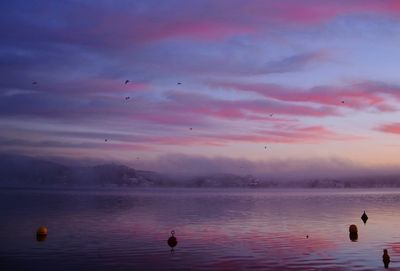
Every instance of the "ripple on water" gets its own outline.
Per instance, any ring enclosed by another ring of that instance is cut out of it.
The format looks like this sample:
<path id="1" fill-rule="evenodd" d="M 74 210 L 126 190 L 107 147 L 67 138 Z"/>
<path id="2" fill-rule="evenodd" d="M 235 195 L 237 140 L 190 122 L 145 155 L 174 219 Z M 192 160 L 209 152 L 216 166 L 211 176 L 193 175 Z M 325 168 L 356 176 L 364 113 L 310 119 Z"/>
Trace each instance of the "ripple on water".
<path id="1" fill-rule="evenodd" d="M 0 270 L 127 270 L 350 270 L 374 270 L 382 268 L 382 250 L 387 247 L 392 261 L 389 267 L 400 268 L 400 236 L 398 232 L 400 220 L 397 216 L 400 197 L 399 191 L 382 192 L 372 191 L 324 191 L 320 193 L 313 191 L 279 192 L 199 191 L 177 192 L 120 192 L 81 192 L 0 191 L 1 240 L 0 251 Z M 34 231 L 40 224 L 49 227 L 49 235 L 45 242 L 36 242 Z M 348 226 L 354 223 L 359 227 L 359 238 L 357 242 L 350 242 L 348 234 Z M 175 229 L 178 244 L 173 253 L 166 243 L 172 229 Z M 369 217 L 367 224 L 363 225 L 360 216 L 365 209 Z M 8 210 L 5 206 L 13 206 L 13 213 Z"/>

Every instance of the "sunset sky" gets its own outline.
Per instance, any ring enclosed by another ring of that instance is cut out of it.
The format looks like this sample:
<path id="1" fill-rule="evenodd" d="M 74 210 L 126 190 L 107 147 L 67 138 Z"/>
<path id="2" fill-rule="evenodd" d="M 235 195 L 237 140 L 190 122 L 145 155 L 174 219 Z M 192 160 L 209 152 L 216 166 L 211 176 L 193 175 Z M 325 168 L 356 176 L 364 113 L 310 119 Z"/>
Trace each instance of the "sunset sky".
<path id="1" fill-rule="evenodd" d="M 19 154 L 128 161 L 147 161 L 170 156 L 242 159 L 250 161 L 319 160 L 339 160 L 365 166 L 391 166 L 400 164 L 400 0 L 379 0 L 297 1 L 238 0 L 98 1 L 1 1 L 0 6 L 0 152 Z"/>

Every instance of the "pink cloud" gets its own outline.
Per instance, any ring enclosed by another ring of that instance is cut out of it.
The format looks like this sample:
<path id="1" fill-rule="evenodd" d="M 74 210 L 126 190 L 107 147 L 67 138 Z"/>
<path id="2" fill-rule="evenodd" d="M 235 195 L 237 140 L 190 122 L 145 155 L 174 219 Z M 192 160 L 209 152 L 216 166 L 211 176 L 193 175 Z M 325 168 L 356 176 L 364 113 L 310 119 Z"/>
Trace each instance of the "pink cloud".
<path id="1" fill-rule="evenodd" d="M 147 143 L 163 145 L 194 146 L 200 146 L 204 145 L 215 146 L 223 146 L 235 142 L 262 143 L 287 143 L 291 144 L 298 143 L 315 143 L 330 140 L 340 141 L 357 140 L 365 139 L 365 137 L 357 136 L 353 135 L 339 134 L 322 126 L 295 126 L 294 125 L 285 127 L 275 126 L 271 129 L 263 130 L 252 130 L 244 134 L 228 132 L 224 133 L 218 132 L 211 132 L 192 130 L 189 133 L 181 135 L 173 135 L 148 136 L 140 138 L 131 137 L 124 140 L 140 143 Z"/>
<path id="2" fill-rule="evenodd" d="M 150 4 L 137 3 L 114 5 L 102 3 L 88 4 L 90 3 L 70 4 L 65 7 L 64 14 L 59 19 L 59 28 L 50 27 L 45 29 L 38 25 L 32 24 L 27 28 L 35 31 L 26 31 L 23 22 L 15 26 L 21 29 L 11 36 L 23 33 L 31 36 L 33 32 L 53 41 L 80 44 L 100 48 L 128 47 L 145 42 L 152 42 L 172 38 L 188 38 L 196 40 L 219 40 L 233 36 L 258 32 L 279 27 L 317 25 L 343 15 L 369 14 L 396 18 L 397 13 L 400 9 L 396 0 L 380 1 L 367 0 L 363 1 L 331 1 L 322 3 L 318 1 L 232 1 L 213 1 L 209 0 L 196 3 L 192 1 L 179 1 L 175 4 L 167 3 Z M 49 11 L 47 5 L 37 5 L 37 10 L 33 10 L 32 16 L 40 16 Z"/>
<path id="3" fill-rule="evenodd" d="M 176 112 L 187 114 L 196 114 L 204 116 L 222 118 L 231 120 L 238 119 L 252 119 L 257 113 L 261 116 L 268 117 L 272 114 L 290 115 L 299 116 L 308 116 L 321 117 L 337 115 L 338 113 L 335 109 L 328 107 L 317 107 L 298 105 L 289 105 L 284 103 L 259 99 L 243 100 L 223 100 L 204 95 L 178 92 L 169 92 L 167 96 L 171 99 L 164 104 L 160 104 L 161 108 L 166 109 L 172 109 Z M 255 117 L 256 121 L 259 118 Z"/>
<path id="4" fill-rule="evenodd" d="M 331 106 L 337 106 L 355 109 L 364 109 L 370 107 L 374 108 L 379 111 L 394 111 L 395 109 L 387 102 L 382 94 L 387 94 L 400 100 L 399 92 L 400 88 L 396 86 L 392 86 L 370 82 L 367 82 L 344 87 L 326 86 L 320 86 L 307 89 L 299 89 L 270 84 L 259 84 L 228 82 L 213 82 L 209 84 L 212 87 L 228 89 L 233 89 L 246 92 L 254 92 L 271 99 L 287 102 L 315 103 L 316 104 Z"/>
<path id="5" fill-rule="evenodd" d="M 220 147 L 234 143 L 258 143 L 262 144 L 277 143 L 293 144 L 300 143 L 316 143 L 326 141 L 343 141 L 364 139 L 363 137 L 346 134 L 339 134 L 322 126 L 309 126 L 277 124 L 268 129 L 250 129 L 245 133 L 226 131 L 218 129 L 214 131 L 199 129 L 175 132 L 176 133 L 160 132 L 155 134 L 147 133 L 146 135 L 133 133 L 124 133 L 122 134 L 114 132 L 104 133 L 84 132 L 52 131 L 41 131 L 37 130 L 32 132 L 28 129 L 24 129 L 17 132 L 20 136 L 16 138 L 11 135 L 0 139 L 0 150 L 37 150 L 41 152 L 58 152 L 85 153 L 114 151 L 124 153 L 128 153 L 132 151 L 157 151 L 158 146 L 178 146 L 182 147 L 203 146 L 209 146 Z M 32 135 L 35 138 L 50 138 L 45 140 L 38 140 L 32 139 Z"/>
<path id="6" fill-rule="evenodd" d="M 309 126 L 303 127 L 295 126 L 281 127 L 277 126 L 273 128 L 266 130 L 255 131 L 251 133 L 241 134 L 229 134 L 217 136 L 222 140 L 227 142 L 231 141 L 232 142 L 237 141 L 259 143 L 315 143 L 328 140 L 335 140 L 339 141 L 356 140 L 364 139 L 364 137 L 351 135 L 342 135 L 328 129 L 322 126 Z"/>
<path id="7" fill-rule="evenodd" d="M 381 126 L 376 129 L 378 130 L 387 133 L 396 134 L 400 135 L 400 123 L 390 123 L 392 124 L 387 124 L 381 125 Z"/>

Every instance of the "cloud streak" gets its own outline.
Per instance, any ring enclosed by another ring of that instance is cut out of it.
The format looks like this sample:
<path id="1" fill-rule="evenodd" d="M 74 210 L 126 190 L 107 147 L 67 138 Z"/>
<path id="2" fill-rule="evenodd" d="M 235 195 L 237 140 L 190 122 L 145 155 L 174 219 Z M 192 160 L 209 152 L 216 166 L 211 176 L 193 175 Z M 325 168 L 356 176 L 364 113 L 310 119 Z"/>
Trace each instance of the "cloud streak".
<path id="1" fill-rule="evenodd" d="M 396 70 L 396 49 L 400 6 L 396 1 L 353 0 L 320 2 L 315 0 L 293 1 L 193 0 L 112 2 L 104 0 L 81 3 L 45 1 L 33 3 L 18 0 L 10 2 L 1 2 L 0 34 L 2 38 L 0 50 L 0 144 L 2 149 L 46 153 L 102 155 L 129 157 L 130 152 L 140 151 L 151 156 L 165 152 L 200 153 L 213 149 L 231 156 L 243 154 L 246 158 L 255 155 L 246 147 L 250 145 L 279 144 L 282 148 L 282 156 L 290 155 L 292 149 L 304 144 L 313 145 L 311 153 L 329 157 L 331 149 L 323 147 L 325 143 L 349 145 L 370 140 L 370 132 L 376 130 L 388 133 L 397 133 L 396 118 L 399 110 L 395 102 L 400 100 L 400 83 L 392 70 Z M 371 113 L 379 113 L 368 128 L 365 124 Z M 342 84 L 344 78 L 357 78 L 357 84 Z M 381 42 L 366 43 L 368 35 Z M 343 28 L 355 34 L 350 37 L 342 33 Z M 362 128 L 354 124 L 349 130 L 350 123 L 363 123 Z M 105 137 L 111 139 L 104 145 Z M 378 116 L 386 116 L 384 122 Z"/>
<path id="2" fill-rule="evenodd" d="M 400 87 L 376 82 L 366 82 L 343 87 L 331 86 L 318 86 L 307 89 L 286 87 L 273 84 L 256 84 L 248 83 L 226 82 L 213 82 L 209 84 L 212 87 L 233 89 L 240 91 L 256 93 L 268 98 L 284 102 L 305 103 L 312 103 L 327 106 L 331 106 L 349 108 L 356 110 L 360 110 L 370 107 L 380 111 L 395 111 L 397 110 L 388 103 L 386 98 L 382 94 L 390 95 L 392 98 L 399 99 L 399 95 Z"/>
<path id="3" fill-rule="evenodd" d="M 377 130 L 383 132 L 393 134 L 400 135 L 400 123 L 396 122 L 398 123 L 395 123 L 385 124 L 378 127 Z"/>
<path id="4" fill-rule="evenodd" d="M 129 3 L 125 2 L 116 5 L 106 1 L 87 2 L 79 4 L 72 2 L 54 5 L 44 2 L 34 5 L 27 5 L 23 2 L 17 1 L 13 4 L 3 3 L 2 9 L 13 10 L 3 20 L 9 20 L 13 15 L 19 19 L 19 23 L 13 26 L 13 31 L 9 31 L 9 25 L 4 23 L 0 33 L 4 34 L 7 39 L 27 40 L 34 41 L 41 40 L 86 46 L 105 48 L 126 47 L 133 43 L 147 42 L 181 37 L 195 39 L 214 40 L 236 35 L 251 33 L 267 25 L 271 28 L 281 25 L 305 25 L 320 24 L 340 16 L 363 14 L 378 15 L 396 18 L 396 12 L 400 10 L 398 3 L 394 0 L 384 1 L 336 1 L 322 4 L 318 1 L 309 0 L 301 1 L 281 1 L 277 2 L 267 1 L 236 1 L 203 1 L 199 3 L 195 1 L 175 1 L 171 3 L 161 3 L 157 1 L 138 1 Z M 31 12 L 30 18 L 23 18 L 20 14 L 26 12 Z M 52 24 L 43 24 L 44 20 L 52 21 Z M 43 18 L 36 21 L 31 18 Z M 15 12 L 19 9 L 20 13 Z"/>

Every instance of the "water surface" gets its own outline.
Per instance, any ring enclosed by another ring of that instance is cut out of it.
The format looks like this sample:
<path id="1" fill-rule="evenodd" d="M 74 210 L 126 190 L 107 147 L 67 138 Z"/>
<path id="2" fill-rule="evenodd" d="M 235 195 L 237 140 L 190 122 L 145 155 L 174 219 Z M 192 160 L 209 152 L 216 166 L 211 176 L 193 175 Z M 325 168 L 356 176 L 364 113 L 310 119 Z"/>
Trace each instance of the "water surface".
<path id="1" fill-rule="evenodd" d="M 387 248 L 391 257 L 390 270 L 400 268 L 400 221 L 399 217 L 400 203 L 400 190 L 395 190 L 252 190 L 218 189 L 206 190 L 186 189 L 174 190 L 170 189 L 127 191 L 115 190 L 107 191 L 71 190 L 67 191 L 45 190 L 4 190 L 0 191 L 0 270 L 376 270 L 383 269 L 382 250 Z M 40 242 L 36 241 L 35 229 L 44 224 L 50 229 L 46 241 Z M 355 223 L 360 231 L 357 242 L 349 241 L 348 226 Z M 178 244 L 173 253 L 166 244 L 171 230 L 175 230 Z M 360 218 L 363 210 L 367 211 L 369 219 L 365 226 Z"/>

